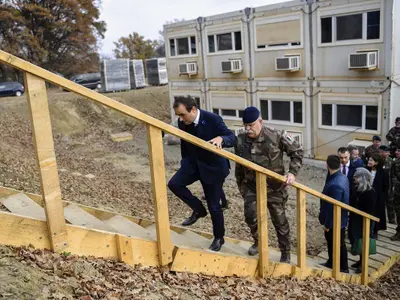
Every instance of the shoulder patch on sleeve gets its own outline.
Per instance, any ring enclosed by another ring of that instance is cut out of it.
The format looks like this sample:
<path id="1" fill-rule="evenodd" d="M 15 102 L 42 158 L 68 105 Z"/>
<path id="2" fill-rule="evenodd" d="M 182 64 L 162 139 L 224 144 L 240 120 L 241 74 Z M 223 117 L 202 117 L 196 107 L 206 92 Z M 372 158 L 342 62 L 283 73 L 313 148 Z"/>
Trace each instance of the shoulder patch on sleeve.
<path id="1" fill-rule="evenodd" d="M 286 132 L 288 131 L 284 130 L 282 132 L 282 137 L 286 140 L 291 144 L 295 141 L 294 140 L 292 136 L 288 133 Z"/>

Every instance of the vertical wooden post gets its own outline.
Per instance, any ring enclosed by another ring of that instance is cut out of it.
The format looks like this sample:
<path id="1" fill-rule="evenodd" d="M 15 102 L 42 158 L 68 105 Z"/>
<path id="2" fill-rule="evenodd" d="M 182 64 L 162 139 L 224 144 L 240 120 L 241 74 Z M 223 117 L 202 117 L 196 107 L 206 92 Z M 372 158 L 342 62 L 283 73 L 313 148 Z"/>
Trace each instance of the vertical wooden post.
<path id="1" fill-rule="evenodd" d="M 341 275 L 340 270 L 340 245 L 341 223 L 341 209 L 339 206 L 332 204 L 334 205 L 333 210 L 333 262 L 332 260 L 333 266 L 333 271 L 332 273 L 334 278 L 339 279 Z"/>
<path id="2" fill-rule="evenodd" d="M 304 190 L 297 189 L 297 265 L 299 269 L 300 267 L 301 277 L 306 269 L 306 194 Z"/>
<path id="3" fill-rule="evenodd" d="M 370 222 L 371 220 L 365 217 L 363 217 L 363 238 L 362 259 L 362 268 L 361 283 L 364 285 L 368 285 L 368 276 L 369 268 L 368 263 L 369 257 L 370 237 Z"/>
<path id="4" fill-rule="evenodd" d="M 60 251 L 69 246 L 64 216 L 58 172 L 56 162 L 49 109 L 45 83 L 45 80 L 25 72 L 25 85 L 27 92 L 28 105 L 30 110 L 33 138 L 37 161 L 39 168 L 41 191 L 43 199 L 52 250 L 56 251 Z"/>
<path id="5" fill-rule="evenodd" d="M 155 215 L 157 236 L 158 252 L 160 264 L 163 266 L 169 264 L 172 260 L 172 255 L 173 247 L 171 241 L 171 237 L 168 211 L 167 188 L 165 174 L 164 156 L 161 130 L 151 125 L 147 125 L 147 134 L 152 184 L 152 191 L 155 210 Z"/>
<path id="6" fill-rule="evenodd" d="M 267 203 L 267 194 L 266 175 L 260 172 L 256 172 L 256 186 L 257 208 L 258 230 L 258 237 L 259 259 L 259 277 L 265 278 L 268 274 L 269 263 L 268 248 L 268 226 Z"/>

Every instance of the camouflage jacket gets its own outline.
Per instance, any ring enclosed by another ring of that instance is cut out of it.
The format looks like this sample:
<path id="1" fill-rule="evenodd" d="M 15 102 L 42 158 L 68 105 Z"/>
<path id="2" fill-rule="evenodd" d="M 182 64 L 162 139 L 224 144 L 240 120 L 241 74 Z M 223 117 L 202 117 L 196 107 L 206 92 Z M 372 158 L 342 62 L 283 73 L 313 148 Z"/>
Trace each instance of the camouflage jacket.
<path id="1" fill-rule="evenodd" d="M 391 142 L 391 145 L 400 146 L 400 128 L 396 127 L 392 127 L 394 128 L 391 128 L 386 136 L 386 139 Z"/>
<path id="2" fill-rule="evenodd" d="M 368 160 L 371 156 L 371 155 L 375 153 L 380 154 L 380 152 L 378 148 L 374 148 L 373 145 L 368 146 L 365 150 L 365 153 L 364 154 L 367 162 Z"/>
<path id="3" fill-rule="evenodd" d="M 389 188 L 391 191 L 393 185 L 392 184 L 392 176 L 391 178 L 392 167 L 394 163 L 393 159 L 390 157 L 389 157 L 384 161 L 383 170 L 388 174 L 389 182 Z"/>
<path id="4" fill-rule="evenodd" d="M 394 187 L 394 191 L 396 194 L 400 194 L 400 159 L 396 159 L 393 163 L 392 165 L 391 172 L 392 186 Z"/>
<path id="5" fill-rule="evenodd" d="M 259 136 L 256 139 L 252 139 L 247 136 L 245 132 L 239 133 L 235 147 L 235 153 L 240 156 L 250 161 L 279 174 L 284 175 L 285 171 L 284 169 L 283 152 L 286 152 L 291 159 L 289 168 L 289 172 L 296 176 L 302 164 L 302 160 L 304 155 L 303 150 L 299 144 L 285 131 L 280 131 L 264 125 Z M 247 183 L 251 185 L 255 185 L 255 172 L 239 164 L 236 164 L 235 174 L 238 186 L 240 187 L 243 183 Z M 276 189 L 280 188 L 281 183 L 275 180 L 268 178 L 267 182 L 269 187 Z"/>

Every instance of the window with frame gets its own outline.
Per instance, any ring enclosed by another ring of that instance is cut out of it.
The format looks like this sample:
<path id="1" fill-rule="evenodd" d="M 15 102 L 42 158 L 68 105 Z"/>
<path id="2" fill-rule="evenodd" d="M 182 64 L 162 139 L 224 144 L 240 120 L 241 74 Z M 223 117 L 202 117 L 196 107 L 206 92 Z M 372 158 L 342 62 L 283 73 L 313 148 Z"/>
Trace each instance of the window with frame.
<path id="1" fill-rule="evenodd" d="M 353 40 L 374 40 L 380 38 L 380 10 L 367 12 L 336 16 L 322 17 L 320 21 L 321 27 L 321 44 Z M 363 21 L 365 18 L 366 22 Z"/>
<path id="2" fill-rule="evenodd" d="M 264 120 L 274 122 L 272 121 L 285 122 L 290 123 L 303 124 L 303 105 L 302 101 L 297 101 L 273 100 L 269 100 L 262 99 L 260 102 L 260 108 L 262 119 Z"/>
<path id="3" fill-rule="evenodd" d="M 288 47 L 301 46 L 301 20 L 297 18 L 297 19 L 292 20 L 275 22 L 271 22 L 263 24 L 258 24 L 256 27 L 256 43 L 257 49 L 263 49 L 281 47 Z"/>
<path id="4" fill-rule="evenodd" d="M 191 37 L 186 37 L 170 39 L 169 41 L 170 47 L 170 56 L 192 55 L 196 55 L 197 53 L 196 39 L 195 36 L 189 36 Z"/>
<path id="5" fill-rule="evenodd" d="M 324 126 L 336 127 L 337 126 L 353 128 L 359 128 L 363 130 L 369 130 L 374 131 L 378 130 L 378 105 L 337 104 L 333 104 L 323 103 L 321 106 L 321 125 Z"/>
<path id="6" fill-rule="evenodd" d="M 241 31 L 237 31 L 235 32 L 231 32 L 212 35 L 208 35 L 208 52 L 211 53 L 219 52 L 224 51 L 238 51 L 242 50 L 242 38 Z"/>
<path id="7" fill-rule="evenodd" d="M 238 118 L 242 118 L 244 110 L 236 109 L 229 109 L 213 108 L 213 113 L 221 116 L 222 117 Z"/>

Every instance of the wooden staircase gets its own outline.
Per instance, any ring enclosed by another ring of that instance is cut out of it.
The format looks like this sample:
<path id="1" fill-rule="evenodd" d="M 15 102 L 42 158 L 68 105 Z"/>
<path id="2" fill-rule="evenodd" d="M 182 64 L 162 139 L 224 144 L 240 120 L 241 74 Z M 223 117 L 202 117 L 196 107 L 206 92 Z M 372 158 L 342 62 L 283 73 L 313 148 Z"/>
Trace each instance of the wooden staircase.
<path id="1" fill-rule="evenodd" d="M 267 176 L 284 183 L 285 177 L 246 160 L 230 152 L 218 149 L 209 143 L 119 102 L 63 78 L 10 54 L 0 50 L 0 62 L 24 72 L 25 84 L 41 186 L 41 195 L 27 194 L 0 186 L 0 197 L 7 211 L 0 211 L 0 243 L 17 246 L 28 245 L 60 252 L 65 251 L 75 254 L 116 259 L 131 265 L 164 266 L 174 271 L 183 271 L 220 276 L 272 276 L 291 275 L 303 278 L 310 276 L 321 276 L 349 282 L 366 284 L 378 278 L 399 260 L 400 245 L 388 241 L 391 229 L 384 233 L 378 243 L 379 253 L 371 260 L 367 254 L 369 247 L 369 238 L 364 238 L 363 248 L 362 275 L 341 273 L 339 260 L 340 244 L 340 224 L 342 210 L 363 216 L 363 237 L 369 237 L 370 223 L 379 219 L 322 194 L 298 182 L 291 184 L 297 191 L 297 248 L 290 264 L 279 263 L 280 252 L 268 246 L 267 183 Z M 146 124 L 152 190 L 155 218 L 154 222 L 135 217 L 118 215 L 113 213 L 64 201 L 62 199 L 51 126 L 51 121 L 47 97 L 46 81 L 78 94 L 88 99 Z M 249 257 L 246 252 L 251 243 L 228 238 L 225 238 L 226 243 L 219 253 L 208 250 L 212 238 L 211 234 L 169 225 L 168 204 L 165 166 L 163 152 L 162 132 L 169 133 L 194 145 L 242 165 L 255 172 L 257 189 L 257 204 L 259 247 L 259 256 Z M 333 270 L 324 269 L 320 264 L 327 257 L 325 252 L 316 257 L 306 257 L 306 193 L 333 204 Z"/>
<path id="2" fill-rule="evenodd" d="M 257 272 L 258 256 L 250 257 L 247 252 L 252 243 L 248 241 L 241 241 L 228 238 L 219 253 L 208 250 L 212 238 L 211 234 L 191 230 L 177 226 L 171 226 L 170 234 L 172 243 L 175 248 L 175 255 L 170 269 L 175 271 L 198 272 L 210 275 L 225 276 L 231 275 L 244 276 L 256 276 Z M 128 216 L 124 216 L 91 208 L 68 202 L 64 202 L 64 214 L 66 222 L 72 226 L 78 226 L 86 230 L 97 231 L 101 236 L 104 232 L 104 239 L 109 234 L 123 236 L 152 243 L 157 243 L 156 224 L 150 221 L 134 219 Z M 38 221 L 46 221 L 44 208 L 40 205 L 40 195 L 25 194 L 8 188 L 0 188 L 0 201 L 7 210 L 12 214 Z M 378 240 L 377 255 L 370 255 L 369 266 L 369 276 L 376 279 L 387 270 L 389 265 L 400 256 L 400 241 L 390 241 L 390 237 L 395 233 L 395 226 L 390 224 L 388 230 L 381 232 Z M 298 275 L 296 269 L 297 257 L 293 252 L 291 258 L 291 264 L 279 264 L 280 254 L 279 250 L 270 248 L 268 254 L 272 269 L 271 276 L 290 275 Z M 305 276 L 324 276 L 329 277 L 330 270 L 320 265 L 328 259 L 326 250 L 313 257 L 306 257 L 308 271 Z M 137 260 L 127 259 L 132 265 L 140 263 L 151 266 L 158 265 L 157 255 L 153 253 L 155 259 L 151 260 L 137 257 Z M 342 280 L 350 282 L 360 282 L 360 275 L 355 275 L 354 270 L 350 268 L 350 274 L 342 274 Z M 349 265 L 355 262 L 360 258 L 352 256 L 349 252 Z M 152 252 L 151 246 L 141 250 Z M 216 268 L 210 267 L 214 259 Z M 184 259 L 177 257 L 179 251 Z M 220 261 L 229 259 L 229 264 Z M 96 257 L 102 253 L 93 252 Z M 236 263 L 241 263 L 235 267 L 231 265 Z M 105 257 L 120 259 L 120 257 Z M 16 246 L 22 244 L 17 242 Z"/>

